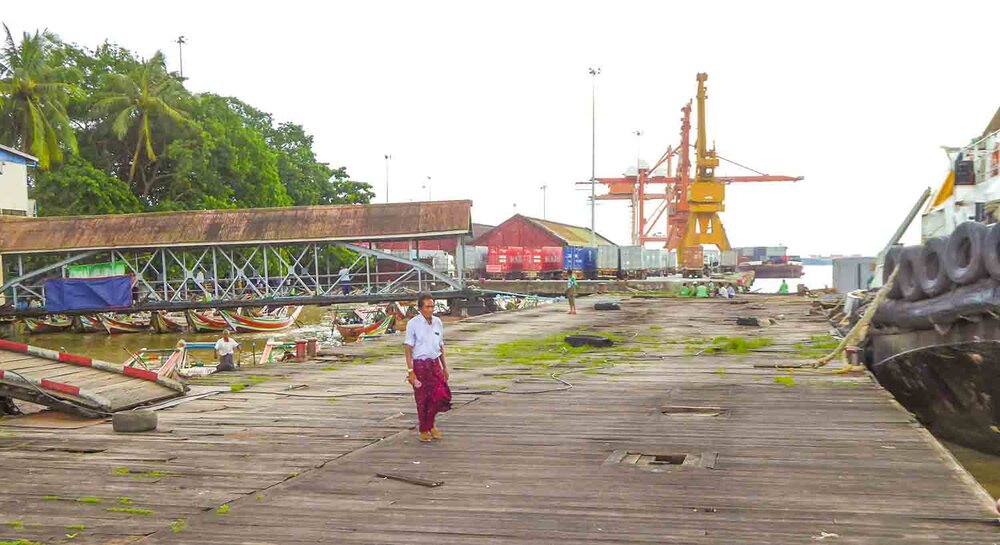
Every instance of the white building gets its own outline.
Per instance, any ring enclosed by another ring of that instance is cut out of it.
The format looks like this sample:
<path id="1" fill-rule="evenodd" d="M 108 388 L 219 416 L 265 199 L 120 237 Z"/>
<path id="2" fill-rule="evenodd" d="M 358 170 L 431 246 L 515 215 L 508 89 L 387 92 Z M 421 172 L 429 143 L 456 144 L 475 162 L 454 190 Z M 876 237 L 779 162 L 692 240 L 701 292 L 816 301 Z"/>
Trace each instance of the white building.
<path id="1" fill-rule="evenodd" d="M 35 204 L 33 200 L 28 198 L 27 168 L 37 166 L 37 158 L 9 147 L 0 144 L 0 215 L 35 216 Z"/>

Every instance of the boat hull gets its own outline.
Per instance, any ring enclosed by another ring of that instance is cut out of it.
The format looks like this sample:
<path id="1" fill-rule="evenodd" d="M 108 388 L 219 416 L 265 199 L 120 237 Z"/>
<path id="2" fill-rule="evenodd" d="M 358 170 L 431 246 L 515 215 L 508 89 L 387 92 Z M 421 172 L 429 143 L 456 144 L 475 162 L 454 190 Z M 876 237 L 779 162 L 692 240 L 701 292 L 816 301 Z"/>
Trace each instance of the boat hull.
<path id="1" fill-rule="evenodd" d="M 790 263 L 785 263 L 781 264 L 766 264 L 744 265 L 740 265 L 736 268 L 742 272 L 750 271 L 754 272 L 756 278 L 798 278 L 803 276 L 803 269 L 802 265 Z"/>
<path id="2" fill-rule="evenodd" d="M 68 330 L 73 324 L 73 321 L 65 317 L 60 316 L 58 317 L 49 317 L 42 319 L 38 319 L 26 318 L 23 320 L 26 328 L 29 334 L 39 334 L 60 332 Z"/>
<path id="3" fill-rule="evenodd" d="M 102 313 L 98 315 L 101 324 L 108 334 L 117 334 L 140 333 L 149 331 L 151 323 L 147 320 L 143 320 L 132 317 L 123 318 Z"/>
<path id="4" fill-rule="evenodd" d="M 225 311 L 220 311 L 220 314 L 232 330 L 238 333 L 250 333 L 279 331 L 291 327 L 295 322 L 303 307 L 299 306 L 285 316 L 277 317 L 267 316 L 259 317 L 243 316 Z"/>
<path id="5" fill-rule="evenodd" d="M 155 311 L 151 317 L 151 324 L 154 331 L 159 334 L 172 333 L 178 333 L 182 332 L 187 328 L 183 317 L 172 316 L 166 312 L 162 311 Z"/>
<path id="6" fill-rule="evenodd" d="M 94 315 L 82 315 L 74 317 L 72 325 L 73 330 L 78 333 L 97 333 L 105 331 L 98 317 Z"/>
<path id="7" fill-rule="evenodd" d="M 206 313 L 200 313 L 189 309 L 185 314 L 188 324 L 193 331 L 199 333 L 214 333 L 223 331 L 229 329 L 229 326 L 223 318 L 212 316 Z"/>

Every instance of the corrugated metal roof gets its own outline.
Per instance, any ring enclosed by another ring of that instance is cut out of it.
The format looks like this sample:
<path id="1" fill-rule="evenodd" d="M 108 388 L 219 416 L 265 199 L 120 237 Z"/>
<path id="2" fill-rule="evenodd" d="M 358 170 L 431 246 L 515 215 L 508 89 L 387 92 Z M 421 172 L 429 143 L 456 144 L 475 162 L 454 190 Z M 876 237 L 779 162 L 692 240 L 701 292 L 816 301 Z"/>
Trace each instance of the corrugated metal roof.
<path id="1" fill-rule="evenodd" d="M 0 216 L 0 253 L 13 253 L 168 246 L 189 246 L 267 242 L 344 241 L 362 240 L 371 241 L 467 234 L 471 232 L 471 200 L 386 204 L 290 207 L 229 210 L 205 210 L 95 216 L 76 216 L 37 218 L 20 218 Z"/>
<path id="2" fill-rule="evenodd" d="M 591 230 L 588 228 L 570 225 L 562 223 L 524 216 L 523 217 L 527 220 L 543 228 L 548 230 L 571 246 L 591 246 Z M 596 234 L 596 241 L 598 245 L 615 245 L 614 243 L 599 234 Z"/>
<path id="3" fill-rule="evenodd" d="M 37 164 L 38 159 L 30 154 L 25 153 L 13 148 L 0 144 L 0 151 L 2 151 L 17 157 L 23 160 L 28 163 Z"/>

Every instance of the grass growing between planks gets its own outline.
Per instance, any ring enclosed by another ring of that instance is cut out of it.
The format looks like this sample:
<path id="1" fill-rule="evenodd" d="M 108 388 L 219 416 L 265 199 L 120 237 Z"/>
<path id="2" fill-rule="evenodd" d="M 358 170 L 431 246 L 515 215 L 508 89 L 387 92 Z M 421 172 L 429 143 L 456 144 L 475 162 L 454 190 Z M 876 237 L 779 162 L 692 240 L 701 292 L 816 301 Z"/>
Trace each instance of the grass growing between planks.
<path id="1" fill-rule="evenodd" d="M 759 337 L 755 338 L 737 337 L 720 336 L 712 339 L 711 344 L 704 349 L 704 353 L 709 354 L 743 354 L 755 349 L 771 346 L 774 341 L 768 337 Z"/>
<path id="2" fill-rule="evenodd" d="M 563 339 L 571 333 L 561 333 L 541 338 L 532 338 L 520 339 L 496 345 L 493 349 L 493 357 L 505 363 L 523 365 L 535 365 L 548 366 L 555 363 L 568 360 L 570 356 L 580 355 L 597 351 L 608 351 L 610 350 L 590 346 L 572 347 Z M 603 334 L 618 343 L 624 338 L 620 335 L 608 334 Z"/>
<path id="3" fill-rule="evenodd" d="M 838 347 L 841 340 L 830 335 L 814 335 L 806 342 L 795 343 L 793 346 L 796 350 L 793 354 L 795 357 L 809 359 L 819 358 L 825 356 Z"/>

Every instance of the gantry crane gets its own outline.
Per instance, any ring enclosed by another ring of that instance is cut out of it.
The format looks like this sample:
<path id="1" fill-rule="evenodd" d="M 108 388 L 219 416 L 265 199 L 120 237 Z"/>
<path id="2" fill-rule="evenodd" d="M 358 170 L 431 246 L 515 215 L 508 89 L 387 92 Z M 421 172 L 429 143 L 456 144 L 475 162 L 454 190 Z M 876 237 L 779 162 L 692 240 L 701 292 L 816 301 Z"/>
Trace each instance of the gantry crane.
<path id="1" fill-rule="evenodd" d="M 644 245 L 651 242 L 663 242 L 667 248 L 677 251 L 679 265 L 684 266 L 685 249 L 707 244 L 715 245 L 721 250 L 730 250 L 730 244 L 719 214 L 725 210 L 725 185 L 730 183 L 796 181 L 803 180 L 801 176 L 774 176 L 761 173 L 755 176 L 718 176 L 715 171 L 721 160 L 714 147 L 708 148 L 706 120 L 707 74 L 699 73 L 696 78 L 698 83 L 697 101 L 698 133 L 694 146 L 690 143 L 691 114 L 692 106 L 690 101 L 682 109 L 680 144 L 677 148 L 670 147 L 651 168 L 637 168 L 637 174 L 615 178 L 599 178 L 595 181 L 608 187 L 609 193 L 598 197 L 599 200 L 631 200 L 634 208 L 631 230 L 634 244 Z M 652 233 L 663 214 L 667 214 L 666 236 Z M 691 163 L 689 150 L 696 147 L 695 178 L 691 179 Z M 648 220 L 645 213 L 646 201 L 658 202 Z M 648 191 L 650 184 L 663 184 L 663 192 Z M 678 158 L 676 174 L 672 171 L 674 155 Z M 655 174 L 662 165 L 666 167 L 665 175 Z M 688 264 L 700 269 L 701 263 Z"/>

